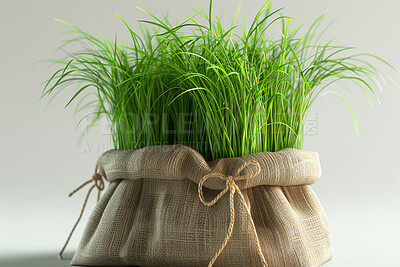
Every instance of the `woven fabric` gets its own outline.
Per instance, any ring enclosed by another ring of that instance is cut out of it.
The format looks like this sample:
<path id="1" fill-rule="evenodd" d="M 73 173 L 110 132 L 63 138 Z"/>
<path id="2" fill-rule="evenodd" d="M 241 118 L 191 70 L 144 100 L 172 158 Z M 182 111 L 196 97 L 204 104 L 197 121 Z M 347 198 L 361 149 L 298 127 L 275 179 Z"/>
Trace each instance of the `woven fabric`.
<path id="1" fill-rule="evenodd" d="M 110 184 L 91 215 L 78 248 L 71 262 L 72 265 L 107 266 L 207 266 L 225 238 L 230 219 L 229 196 L 224 196 L 214 205 L 210 207 L 206 206 L 200 201 L 198 193 L 198 184 L 202 177 L 209 173 L 219 173 L 229 176 L 236 172 L 245 161 L 254 160 L 259 163 L 261 170 L 255 177 L 237 182 L 251 213 L 265 259 L 270 267 L 286 267 L 319 266 L 330 259 L 332 255 L 328 222 L 317 198 L 309 185 L 315 182 L 321 175 L 318 153 L 293 149 L 286 149 L 276 152 L 262 152 L 235 158 L 224 158 L 208 162 L 194 149 L 181 145 L 152 146 L 136 150 L 110 150 L 101 155 L 98 161 L 99 171 Z M 260 260 L 247 213 L 238 196 L 235 194 L 235 222 L 232 235 L 226 247 L 213 266 L 261 266 Z M 226 186 L 225 181 L 217 178 L 210 178 L 204 184 L 203 192 L 205 199 L 212 199 Z M 252 171 L 250 167 L 243 170 L 244 175 Z"/>

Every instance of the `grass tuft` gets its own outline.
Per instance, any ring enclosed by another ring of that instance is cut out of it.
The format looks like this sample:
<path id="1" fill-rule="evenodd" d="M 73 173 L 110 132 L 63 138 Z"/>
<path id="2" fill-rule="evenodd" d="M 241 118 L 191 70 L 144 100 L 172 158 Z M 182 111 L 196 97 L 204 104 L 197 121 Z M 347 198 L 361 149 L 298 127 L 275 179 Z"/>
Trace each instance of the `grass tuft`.
<path id="1" fill-rule="evenodd" d="M 131 37 L 130 44 L 123 46 L 118 44 L 117 39 L 110 40 L 102 36 L 96 37 L 65 21 L 60 21 L 70 26 L 77 37 L 66 41 L 68 43 L 78 43 L 82 49 L 66 55 L 65 59 L 53 61 L 62 66 L 49 78 L 42 95 L 53 95 L 72 86 L 78 86 L 66 106 L 79 99 L 78 110 L 91 109 L 95 122 L 104 116 L 110 121 L 112 141 L 116 149 L 133 149 L 152 145 L 181 143 L 193 147 L 209 160 L 224 157 L 235 157 L 258 152 L 279 150 L 285 148 L 302 148 L 307 113 L 320 95 L 331 94 L 339 97 L 345 104 L 356 123 L 353 113 L 344 96 L 337 91 L 328 90 L 328 86 L 351 80 L 366 96 L 370 103 L 369 95 L 375 96 L 372 80 L 380 73 L 369 60 L 384 61 L 374 55 L 353 53 L 354 48 L 334 45 L 330 42 L 319 44 L 319 28 L 324 16 L 317 18 L 304 34 L 299 35 L 300 27 L 290 28 L 290 16 L 278 15 L 281 10 L 271 11 L 268 2 L 261 8 L 248 29 L 232 24 L 226 28 L 217 16 L 211 14 L 212 0 L 208 12 L 194 10 L 206 23 L 201 23 L 193 16 L 176 25 L 172 25 L 166 17 L 159 18 L 144 10 L 153 20 L 140 20 L 144 26 L 141 32 L 136 32 L 117 14 L 126 27 Z M 272 38 L 270 27 L 281 22 L 281 35 L 277 38 Z"/>

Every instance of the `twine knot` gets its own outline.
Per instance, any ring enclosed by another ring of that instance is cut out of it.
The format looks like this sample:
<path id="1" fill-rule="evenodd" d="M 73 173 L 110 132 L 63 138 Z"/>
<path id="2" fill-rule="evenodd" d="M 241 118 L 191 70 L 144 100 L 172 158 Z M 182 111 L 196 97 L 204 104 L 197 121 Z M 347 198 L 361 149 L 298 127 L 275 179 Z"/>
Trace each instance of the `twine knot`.
<path id="1" fill-rule="evenodd" d="M 252 178 L 260 173 L 261 168 L 258 162 L 254 160 L 251 160 L 244 163 L 236 172 L 233 176 L 226 176 L 221 173 L 210 173 L 203 176 L 198 185 L 198 191 L 199 197 L 202 203 L 208 206 L 212 206 L 224 195 L 229 191 L 230 205 L 230 221 L 228 229 L 227 234 L 221 246 L 209 263 L 209 267 L 213 265 L 226 246 L 232 234 L 235 218 L 234 194 L 237 192 L 248 215 L 249 221 L 252 227 L 254 237 L 257 247 L 257 252 L 261 260 L 264 267 L 267 267 L 268 265 L 262 252 L 259 240 L 254 223 L 251 213 L 250 209 L 246 203 L 245 199 L 240 189 L 237 185 L 235 181 L 244 180 Z M 226 186 L 215 198 L 210 201 L 205 200 L 203 193 L 203 185 L 205 181 L 212 177 L 216 177 L 226 181 Z M 256 172 L 253 172 L 247 175 L 240 175 L 241 172 L 250 165 L 255 165 L 257 168 Z"/>
<path id="2" fill-rule="evenodd" d="M 93 182 L 93 184 L 88 191 L 85 199 L 79 216 L 68 237 L 63 247 L 59 253 L 58 257 L 62 260 L 64 259 L 62 255 L 69 242 L 71 238 L 73 233 L 82 217 L 84 211 L 89 197 L 93 189 L 96 188 L 98 189 L 97 199 L 97 203 L 99 201 L 102 189 L 103 191 L 105 187 L 105 185 L 101 175 L 98 171 L 98 164 L 96 163 L 95 169 L 91 179 L 88 180 L 78 187 L 68 195 L 70 197 L 88 184 L 92 182 Z"/>
<path id="3" fill-rule="evenodd" d="M 98 189 L 98 194 L 103 190 L 105 186 L 104 182 L 100 173 L 96 172 L 96 173 L 92 175 L 92 181 L 94 182 L 94 186 Z"/>

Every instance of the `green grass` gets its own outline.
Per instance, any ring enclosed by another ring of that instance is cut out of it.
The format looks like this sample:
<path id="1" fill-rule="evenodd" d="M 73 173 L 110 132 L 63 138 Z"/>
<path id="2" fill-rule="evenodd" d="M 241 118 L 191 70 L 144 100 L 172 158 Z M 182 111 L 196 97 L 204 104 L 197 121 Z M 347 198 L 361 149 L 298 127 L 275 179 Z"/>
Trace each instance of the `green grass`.
<path id="1" fill-rule="evenodd" d="M 370 61 L 384 61 L 373 55 L 353 53 L 354 49 L 350 47 L 319 43 L 320 25 L 324 16 L 317 18 L 304 34 L 299 34 L 301 27 L 290 28 L 291 17 L 279 15 L 280 10 L 272 12 L 268 3 L 258 12 L 250 27 L 233 26 L 224 27 L 217 16 L 211 15 L 211 0 L 208 12 L 200 11 L 180 24 L 172 25 L 166 17 L 159 18 L 145 11 L 152 17 L 152 21 L 140 21 L 144 26 L 141 32 L 136 32 L 121 18 L 131 36 L 131 42 L 124 46 L 118 44 L 117 40 L 109 40 L 102 36 L 96 37 L 66 22 L 77 37 L 66 41 L 68 43 L 78 43 L 82 49 L 76 52 L 68 53 L 64 59 L 55 61 L 62 66 L 49 78 L 42 95 L 55 95 L 60 91 L 77 87 L 66 107 L 79 98 L 78 110 L 90 109 L 95 121 L 105 115 L 111 125 L 111 138 L 116 149 L 132 149 L 152 145 L 181 143 L 193 147 L 209 160 L 224 157 L 234 157 L 264 151 L 275 151 L 289 147 L 302 149 L 307 112 L 320 96 L 328 93 L 336 95 L 342 99 L 356 122 L 351 108 L 339 91 L 328 90 L 329 86 L 348 80 L 354 83 L 354 88 L 363 92 L 368 98 L 375 95 L 372 78 L 379 73 Z M 271 35 L 271 27 L 280 22 L 281 35 L 277 38 Z"/>

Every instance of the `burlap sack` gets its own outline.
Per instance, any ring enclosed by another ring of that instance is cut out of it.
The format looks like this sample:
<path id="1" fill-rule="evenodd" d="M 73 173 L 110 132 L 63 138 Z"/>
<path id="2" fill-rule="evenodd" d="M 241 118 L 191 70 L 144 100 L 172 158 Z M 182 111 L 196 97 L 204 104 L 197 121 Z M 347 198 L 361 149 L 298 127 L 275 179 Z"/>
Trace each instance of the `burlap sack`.
<path id="1" fill-rule="evenodd" d="M 317 198 L 309 186 L 319 178 L 321 173 L 318 153 L 292 149 L 286 149 L 276 152 L 258 153 L 236 158 L 224 158 L 208 162 L 195 150 L 183 145 L 154 146 L 136 150 L 110 150 L 101 155 L 98 161 L 99 172 L 110 184 L 91 215 L 78 248 L 70 265 L 109 266 L 207 266 L 219 250 L 214 266 L 263 266 L 262 255 L 269 267 L 278 266 L 319 266 L 330 259 L 332 254 L 331 250 L 329 228 L 324 212 Z M 210 201 L 222 191 L 226 192 L 211 206 L 204 205 L 199 196 L 199 183 L 202 179 L 201 186 L 205 201 Z M 234 225 L 230 224 L 232 212 L 234 212 Z M 245 203 L 252 216 L 247 215 Z M 239 168 L 243 169 L 240 174 L 235 174 Z M 232 235 L 227 241 L 229 229 Z M 225 240 L 227 245 L 220 251 Z M 257 251 L 258 243 L 262 251 Z M 214 173 L 203 179 L 206 174 Z M 253 229 L 253 222 L 256 232 L 255 236 Z"/>

